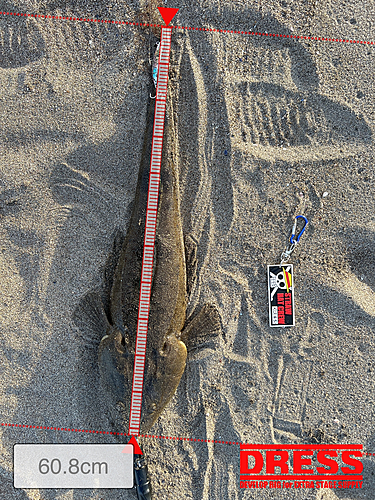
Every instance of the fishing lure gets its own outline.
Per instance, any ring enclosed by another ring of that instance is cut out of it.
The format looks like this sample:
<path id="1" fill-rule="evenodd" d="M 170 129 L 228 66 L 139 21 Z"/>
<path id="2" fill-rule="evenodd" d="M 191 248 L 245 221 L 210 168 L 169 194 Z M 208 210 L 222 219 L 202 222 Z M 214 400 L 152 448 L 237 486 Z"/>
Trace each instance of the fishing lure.
<path id="1" fill-rule="evenodd" d="M 156 91 L 157 85 L 157 80 L 158 68 L 160 49 L 160 43 L 159 41 L 156 45 L 156 49 L 153 57 L 152 64 L 152 77 L 155 89 Z M 151 96 L 151 94 L 150 93 L 150 98 L 154 98 L 156 97 L 156 93 L 155 92 L 155 96 Z"/>
<path id="2" fill-rule="evenodd" d="M 289 247 L 281 254 L 281 261 L 279 265 L 268 265 L 268 286 L 269 308 L 269 323 L 270 327 L 287 327 L 295 325 L 294 304 L 293 264 L 288 264 L 291 255 L 299 241 L 301 236 L 305 230 L 308 220 L 303 215 L 298 215 L 295 219 L 291 234 Z M 298 219 L 303 219 L 304 223 L 302 228 L 298 234 L 296 234 L 297 229 Z"/>

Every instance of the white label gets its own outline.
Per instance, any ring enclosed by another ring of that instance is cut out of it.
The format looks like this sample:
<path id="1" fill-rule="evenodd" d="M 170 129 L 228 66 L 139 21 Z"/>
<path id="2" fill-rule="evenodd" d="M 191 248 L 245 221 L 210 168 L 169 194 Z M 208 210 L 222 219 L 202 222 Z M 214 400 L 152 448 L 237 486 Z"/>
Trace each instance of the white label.
<path id="1" fill-rule="evenodd" d="M 14 488 L 132 488 L 134 475 L 133 468 L 133 446 L 128 444 L 21 444 L 15 444 L 14 449 Z"/>
<path id="2" fill-rule="evenodd" d="M 278 324 L 278 310 L 277 306 L 272 306 L 272 323 L 274 324 Z"/>

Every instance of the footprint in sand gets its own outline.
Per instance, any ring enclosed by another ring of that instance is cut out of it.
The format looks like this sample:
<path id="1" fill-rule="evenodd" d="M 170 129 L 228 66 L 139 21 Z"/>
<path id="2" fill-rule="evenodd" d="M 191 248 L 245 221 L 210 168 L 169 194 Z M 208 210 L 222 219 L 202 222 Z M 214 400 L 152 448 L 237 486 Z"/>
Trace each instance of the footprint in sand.
<path id="1" fill-rule="evenodd" d="M 0 68 L 13 68 L 22 67 L 39 59 L 45 54 L 45 43 L 40 30 L 33 19 L 1 17 L 0 20 Z M 16 7 L 9 5 L 4 8 L 11 12 L 17 11 Z"/>
<path id="2" fill-rule="evenodd" d="M 314 407 L 320 406 L 319 393 L 324 387 L 323 370 L 314 364 L 322 351 L 330 352 L 343 351 L 339 331 L 342 325 L 346 337 L 360 320 L 365 330 L 373 327 L 373 299 L 370 293 L 371 272 L 363 272 L 363 285 L 359 286 L 361 266 L 358 262 L 344 287 L 324 279 L 331 263 L 324 261 L 321 266 L 307 267 L 309 257 L 325 249 L 324 238 L 336 238 L 337 227 L 320 223 L 325 213 L 334 214 L 322 197 L 321 180 L 338 190 L 338 179 L 347 179 L 351 156 L 364 153 L 372 142 L 372 132 L 366 118 L 354 110 L 338 96 L 334 98 L 323 94 L 313 51 L 307 44 L 294 40 L 189 33 L 181 43 L 179 110 L 189 119 L 179 125 L 179 138 L 188 188 L 184 195 L 189 205 L 188 223 L 207 251 L 199 258 L 201 279 L 198 291 L 215 297 L 218 304 L 227 299 L 220 309 L 227 328 L 227 342 L 222 351 L 229 359 L 234 355 L 250 367 L 255 360 L 264 368 L 258 379 L 270 419 L 270 428 L 274 440 L 304 441 L 310 424 L 314 430 L 318 420 Z M 305 209 L 310 220 L 310 241 L 305 238 L 305 254 L 301 243 L 297 283 L 299 325 L 288 333 L 270 332 L 268 326 L 265 275 L 265 265 L 278 258 L 286 243 L 296 209 Z M 224 5 L 214 6 L 203 14 L 203 25 L 208 28 L 244 29 L 271 33 L 294 34 L 276 19 L 250 9 L 229 12 Z M 345 400 L 345 392 L 336 378 L 339 363 L 330 372 L 332 384 L 324 401 L 325 417 L 331 423 L 339 406 L 334 390 Z M 240 413 L 226 418 L 228 436 L 243 432 Z M 193 135 L 198 138 L 190 156 L 183 153 L 186 138 Z M 181 25 L 195 25 L 186 12 L 181 12 Z M 229 398 L 240 401 L 244 398 L 240 385 Z M 245 310 L 241 304 L 241 290 L 248 298 Z M 234 363 L 224 375 L 229 380 L 236 367 Z M 342 249 L 335 242 L 333 254 L 340 255 Z M 343 411 L 349 411 L 350 401 L 342 403 Z M 342 208 L 338 195 L 333 203 Z M 190 84 L 185 89 L 183 74 Z M 349 289 L 353 289 L 352 298 L 348 298 Z M 226 25 L 219 24 L 224 17 Z"/>

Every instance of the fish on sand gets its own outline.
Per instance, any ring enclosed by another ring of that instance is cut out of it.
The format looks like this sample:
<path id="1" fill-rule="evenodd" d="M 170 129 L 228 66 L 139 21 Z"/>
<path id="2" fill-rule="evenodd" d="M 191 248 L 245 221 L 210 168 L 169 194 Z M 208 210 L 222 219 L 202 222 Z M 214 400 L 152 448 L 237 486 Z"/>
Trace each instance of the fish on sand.
<path id="1" fill-rule="evenodd" d="M 144 377 L 140 433 L 145 433 L 151 428 L 176 391 L 185 369 L 188 349 L 198 347 L 213 335 L 217 335 L 221 330 L 219 313 L 214 306 L 207 304 L 196 314 L 186 317 L 189 294 L 195 279 L 196 269 L 196 244 L 191 236 L 183 237 L 179 205 L 177 177 L 172 159 L 164 151 L 162 160 L 154 260 Z M 156 100 L 149 99 L 146 129 L 133 211 L 127 233 L 120 250 L 110 294 L 108 311 L 106 312 L 98 294 L 90 293 L 83 297 L 74 313 L 74 321 L 79 326 L 85 325 L 90 335 L 99 337 L 98 356 L 100 383 L 110 405 L 120 411 L 124 427 L 128 424 L 132 387 L 141 273 L 151 153 L 152 132 Z M 169 125 L 167 120 L 165 144 L 167 142 Z"/>

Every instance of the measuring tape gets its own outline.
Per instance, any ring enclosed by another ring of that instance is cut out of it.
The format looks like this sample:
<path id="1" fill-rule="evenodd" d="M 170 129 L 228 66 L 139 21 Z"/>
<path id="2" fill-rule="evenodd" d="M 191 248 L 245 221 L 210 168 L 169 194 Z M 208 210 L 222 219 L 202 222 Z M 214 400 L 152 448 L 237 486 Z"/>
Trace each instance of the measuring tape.
<path id="1" fill-rule="evenodd" d="M 172 28 L 162 27 L 158 67 L 154 123 L 152 140 L 151 159 L 146 218 L 140 294 L 133 376 L 129 423 L 129 435 L 139 435 L 140 427 L 146 348 L 153 268 L 153 263 L 156 229 L 158 203 L 160 176 L 163 142 L 164 125 L 165 117 L 169 66 Z"/>

